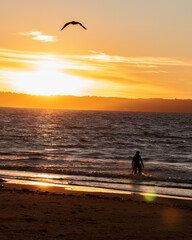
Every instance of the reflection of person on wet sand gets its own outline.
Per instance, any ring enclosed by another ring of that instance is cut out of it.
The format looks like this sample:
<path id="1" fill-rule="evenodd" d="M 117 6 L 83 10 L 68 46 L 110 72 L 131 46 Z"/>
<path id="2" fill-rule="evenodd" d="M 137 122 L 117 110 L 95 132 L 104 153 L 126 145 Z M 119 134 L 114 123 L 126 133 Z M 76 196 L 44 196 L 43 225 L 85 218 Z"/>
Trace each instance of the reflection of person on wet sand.
<path id="1" fill-rule="evenodd" d="M 143 167 L 144 169 L 144 165 L 142 159 L 140 155 L 140 153 L 141 152 L 137 151 L 132 160 L 132 170 L 133 174 L 137 174 L 137 173 L 141 174 L 142 170 Z"/>

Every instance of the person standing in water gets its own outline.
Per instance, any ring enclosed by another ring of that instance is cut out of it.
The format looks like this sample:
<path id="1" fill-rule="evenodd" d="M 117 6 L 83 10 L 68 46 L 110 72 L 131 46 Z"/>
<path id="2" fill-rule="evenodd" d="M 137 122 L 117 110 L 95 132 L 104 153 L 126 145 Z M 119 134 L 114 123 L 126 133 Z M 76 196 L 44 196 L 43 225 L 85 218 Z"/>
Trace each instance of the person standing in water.
<path id="1" fill-rule="evenodd" d="M 142 168 L 144 168 L 144 165 L 142 159 L 140 155 L 140 153 L 141 152 L 137 151 L 132 160 L 132 170 L 133 174 L 137 174 L 137 171 L 140 175 L 142 171 Z"/>

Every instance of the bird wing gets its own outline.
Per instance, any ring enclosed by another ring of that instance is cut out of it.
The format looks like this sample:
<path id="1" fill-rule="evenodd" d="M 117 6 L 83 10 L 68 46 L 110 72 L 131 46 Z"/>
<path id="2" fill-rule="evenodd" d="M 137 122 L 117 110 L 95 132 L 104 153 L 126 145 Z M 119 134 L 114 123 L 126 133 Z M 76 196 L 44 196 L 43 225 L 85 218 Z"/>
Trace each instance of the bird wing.
<path id="1" fill-rule="evenodd" d="M 78 24 L 86 30 L 87 30 L 87 28 L 83 26 L 79 21 Z"/>
<path id="2" fill-rule="evenodd" d="M 61 31 L 70 24 L 72 23 L 70 22 L 67 23 L 62 27 Z"/>
<path id="3" fill-rule="evenodd" d="M 70 24 L 78 24 L 86 30 L 88 30 L 79 22 L 71 21 L 73 22 L 69 22 L 64 25 L 61 30 L 61 31 Z"/>

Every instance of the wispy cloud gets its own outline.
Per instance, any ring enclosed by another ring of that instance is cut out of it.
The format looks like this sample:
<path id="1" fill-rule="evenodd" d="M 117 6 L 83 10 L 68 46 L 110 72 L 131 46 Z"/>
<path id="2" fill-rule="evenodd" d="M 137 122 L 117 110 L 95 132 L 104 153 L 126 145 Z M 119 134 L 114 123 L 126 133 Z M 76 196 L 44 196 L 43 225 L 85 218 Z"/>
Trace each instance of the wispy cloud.
<path id="1" fill-rule="evenodd" d="M 94 71 L 90 71 L 82 72 L 77 70 L 76 73 L 78 75 L 84 75 L 85 77 L 92 78 L 100 80 L 106 80 L 112 82 L 118 82 L 124 84 L 137 83 L 135 84 L 141 83 L 143 84 L 149 82 L 155 81 L 160 83 L 164 81 L 170 81 L 170 79 L 177 79 L 182 71 L 183 72 L 185 68 L 191 69 L 192 65 L 191 61 L 184 60 L 172 58 L 152 57 L 134 57 L 114 56 L 94 51 L 90 51 L 90 53 L 85 55 L 65 55 L 65 59 L 66 59 L 80 65 L 86 65 L 91 66 Z M 75 71 L 72 72 L 75 74 Z M 175 73 L 179 73 L 178 75 Z"/>
<path id="2" fill-rule="evenodd" d="M 188 62 L 177 59 L 172 58 L 160 57 L 132 57 L 114 56 L 103 53 L 98 52 L 91 50 L 89 55 L 77 55 L 73 57 L 75 58 L 86 59 L 91 61 L 92 60 L 100 62 L 113 63 L 118 63 L 133 64 L 137 67 L 142 67 L 140 68 L 147 67 L 153 68 L 159 65 L 174 66 L 192 66 L 192 62 Z"/>
<path id="3" fill-rule="evenodd" d="M 15 71 L 26 72 L 38 71 L 38 69 L 52 69 L 57 72 L 80 77 L 85 80 L 90 79 L 96 82 L 100 89 L 99 91 L 97 88 L 97 94 L 104 95 L 108 91 L 108 96 L 127 96 L 126 93 L 130 96 L 140 97 L 145 96 L 147 92 L 149 97 L 154 95 L 160 97 L 161 97 L 163 93 L 173 92 L 174 97 L 177 92 L 179 97 L 180 96 L 190 97 L 190 94 L 184 95 L 191 87 L 191 74 L 192 62 L 185 60 L 171 58 L 137 57 L 114 56 L 103 53 L 92 51 L 85 54 L 69 54 L 65 55 L 59 54 L 49 54 L 45 52 L 33 52 L 19 51 L 7 49 L 0 49 L 0 89 L 6 89 L 6 82 L 10 84 L 10 80 L 6 77 L 9 72 Z M 40 35 L 39 31 L 29 35 L 35 37 Z"/>
<path id="4" fill-rule="evenodd" d="M 116 56 L 108 55 L 104 53 L 99 53 L 95 51 L 90 51 L 90 54 L 84 54 L 78 55 L 80 54 L 62 55 L 51 55 L 44 52 L 31 52 L 21 51 L 6 49 L 0 49 L 0 58 L 6 59 L 10 61 L 26 61 L 33 60 L 34 62 L 46 60 L 52 61 L 54 60 L 61 63 L 61 67 L 63 62 L 64 61 L 70 63 L 74 66 L 76 65 L 87 66 L 87 67 L 83 69 L 90 69 L 95 70 L 105 68 L 109 69 L 124 68 L 131 67 L 144 69 L 153 71 L 155 68 L 155 72 L 159 67 L 167 67 L 171 66 L 184 67 L 192 67 L 192 61 L 185 61 L 178 59 L 171 58 L 149 57 L 130 57 Z M 39 32 L 31 32 L 30 35 L 35 37 L 40 38 L 40 36 L 47 36 L 42 34 Z M 22 35 L 29 35 L 28 33 L 22 33 Z M 40 41 L 45 41 L 44 39 Z M 163 72 L 163 70 L 160 71 Z"/>
<path id="5" fill-rule="evenodd" d="M 33 40 L 37 40 L 47 42 L 52 42 L 56 41 L 56 36 L 44 35 L 40 32 L 38 31 L 33 31 L 35 32 L 20 33 L 18 34 L 25 36 L 31 36 L 32 41 Z"/>
<path id="6" fill-rule="evenodd" d="M 178 59 L 164 58 L 142 57 L 130 57 L 114 56 L 108 55 L 104 53 L 99 53 L 95 51 L 91 51 L 87 54 L 59 55 L 51 55 L 46 53 L 40 52 L 29 52 L 12 50 L 4 49 L 0 49 L 0 57 L 1 65 L 6 65 L 5 61 L 9 63 L 8 67 L 19 66 L 18 64 L 27 64 L 28 67 L 41 65 L 45 62 L 49 62 L 50 67 L 52 65 L 57 66 L 58 69 L 65 71 L 67 70 L 70 74 L 75 74 L 80 75 L 84 77 L 97 79 L 101 80 L 125 82 L 136 81 L 138 84 L 138 78 L 142 81 L 143 77 L 149 77 L 149 74 L 153 75 L 152 77 L 156 74 L 168 74 L 169 72 L 173 72 L 173 68 L 191 67 L 192 63 L 189 61 L 183 61 Z M 29 35 L 34 36 L 40 36 L 40 32 L 33 32 Z"/>
<path id="7" fill-rule="evenodd" d="M 81 62 L 78 60 L 74 61 L 69 59 L 63 55 L 51 55 L 47 53 L 43 52 L 33 52 L 21 51 L 6 49 L 1 49 L 0 47 L 0 60 L 1 66 L 0 64 L 0 69 L 2 69 L 4 65 L 7 65 L 7 68 L 11 68 L 14 66 L 12 65 L 19 66 L 15 63 L 19 63 L 31 65 L 42 65 L 46 63 L 51 67 L 51 65 L 57 66 L 58 69 L 70 69 L 89 70 L 94 69 L 94 68 L 84 63 L 78 64 Z"/>

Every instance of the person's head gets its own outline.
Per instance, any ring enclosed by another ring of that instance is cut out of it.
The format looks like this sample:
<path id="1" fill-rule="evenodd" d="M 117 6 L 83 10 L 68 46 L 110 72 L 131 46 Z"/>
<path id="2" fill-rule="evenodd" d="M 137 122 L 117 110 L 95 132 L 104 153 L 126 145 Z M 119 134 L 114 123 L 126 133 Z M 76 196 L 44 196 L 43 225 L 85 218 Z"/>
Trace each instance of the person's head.
<path id="1" fill-rule="evenodd" d="M 140 153 L 140 151 L 136 151 L 136 154 L 139 155 Z"/>

